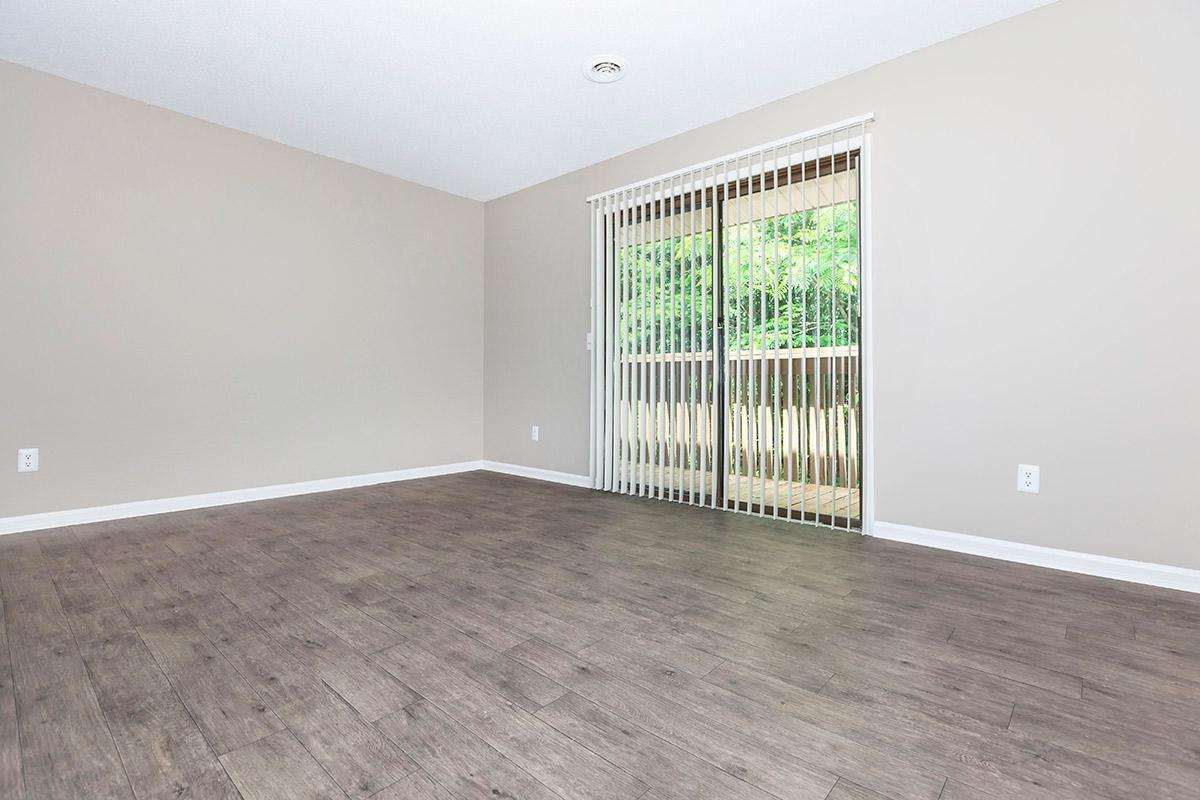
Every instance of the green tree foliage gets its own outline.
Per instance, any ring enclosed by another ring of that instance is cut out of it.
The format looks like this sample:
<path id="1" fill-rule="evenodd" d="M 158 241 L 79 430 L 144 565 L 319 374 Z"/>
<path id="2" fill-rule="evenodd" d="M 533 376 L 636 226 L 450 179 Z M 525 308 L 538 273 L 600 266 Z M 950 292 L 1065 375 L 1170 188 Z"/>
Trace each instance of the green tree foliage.
<path id="1" fill-rule="evenodd" d="M 856 344 L 859 308 L 857 206 L 851 202 L 726 226 L 722 237 L 724 248 L 724 285 L 721 290 L 730 349 L 842 345 Z M 714 308 L 712 300 L 714 271 L 712 231 L 669 238 L 623 249 L 620 267 L 626 295 L 618 304 L 626 346 L 635 352 L 682 352 L 711 350 Z"/>

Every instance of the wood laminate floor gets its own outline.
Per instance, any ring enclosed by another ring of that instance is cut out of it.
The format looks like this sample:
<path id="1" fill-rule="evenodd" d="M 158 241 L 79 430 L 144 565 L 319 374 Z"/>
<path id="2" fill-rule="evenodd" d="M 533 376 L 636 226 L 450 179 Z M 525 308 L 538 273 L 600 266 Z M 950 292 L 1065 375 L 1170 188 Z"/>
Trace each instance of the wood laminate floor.
<path id="1" fill-rule="evenodd" d="M 0 538 L 0 798 L 304 798 L 606 800 L 943 800 L 1200 798 L 1200 597 L 963 556 L 737 515 L 621 497 L 485 472 L 431 479 Z"/>

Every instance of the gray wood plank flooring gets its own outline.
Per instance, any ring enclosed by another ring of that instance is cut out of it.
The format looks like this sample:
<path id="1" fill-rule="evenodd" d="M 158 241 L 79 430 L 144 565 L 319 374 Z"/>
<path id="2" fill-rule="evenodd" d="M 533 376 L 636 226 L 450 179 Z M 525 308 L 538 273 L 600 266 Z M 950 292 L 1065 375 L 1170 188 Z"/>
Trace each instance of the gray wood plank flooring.
<path id="1" fill-rule="evenodd" d="M 0 798 L 315 798 L 413 800 L 1111 800 L 1200 799 L 1200 597 L 841 534 L 800 525 L 594 492 L 483 472 L 0 537 Z"/>

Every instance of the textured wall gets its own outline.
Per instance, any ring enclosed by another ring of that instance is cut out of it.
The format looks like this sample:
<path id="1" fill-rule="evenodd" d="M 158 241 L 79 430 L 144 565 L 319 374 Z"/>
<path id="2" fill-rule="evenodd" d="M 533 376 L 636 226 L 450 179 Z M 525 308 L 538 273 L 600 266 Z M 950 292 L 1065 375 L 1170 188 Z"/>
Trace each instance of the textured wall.
<path id="1" fill-rule="evenodd" d="M 0 61 L 0 409 L 0 517 L 479 459 L 482 447 L 483 208 L 480 204 L 29 70 Z M 40 447 L 41 472 L 16 474 L 15 449 Z"/>

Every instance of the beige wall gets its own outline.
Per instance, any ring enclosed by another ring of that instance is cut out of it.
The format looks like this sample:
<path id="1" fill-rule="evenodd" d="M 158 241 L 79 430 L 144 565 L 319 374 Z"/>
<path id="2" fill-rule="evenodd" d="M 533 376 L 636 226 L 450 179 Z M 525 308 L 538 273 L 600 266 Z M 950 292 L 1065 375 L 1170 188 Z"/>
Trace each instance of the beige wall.
<path id="1" fill-rule="evenodd" d="M 875 112 L 873 168 L 877 519 L 1098 554 L 1200 568 L 1200 537 L 1192 507 L 1200 472 L 1200 375 L 1196 305 L 1200 284 L 1196 227 L 1199 218 L 1196 77 L 1200 72 L 1200 5 L 1192 0 L 1065 0 L 1056 4 L 486 204 L 485 458 L 577 473 L 588 469 L 588 217 L 583 199 L 589 194 L 868 111 Z M 1042 493 L 1035 496 L 1014 491 L 1019 461 L 1042 466 Z M 530 442 L 531 424 L 540 425 L 541 442 Z"/>
<path id="2" fill-rule="evenodd" d="M 478 459 L 482 448 L 482 208 L 480 204 L 1 62 L 0 66 L 0 517 Z M 28 445 L 41 448 L 41 472 L 17 475 L 15 450 Z"/>

